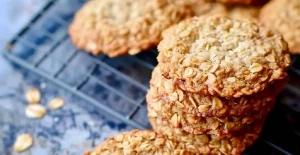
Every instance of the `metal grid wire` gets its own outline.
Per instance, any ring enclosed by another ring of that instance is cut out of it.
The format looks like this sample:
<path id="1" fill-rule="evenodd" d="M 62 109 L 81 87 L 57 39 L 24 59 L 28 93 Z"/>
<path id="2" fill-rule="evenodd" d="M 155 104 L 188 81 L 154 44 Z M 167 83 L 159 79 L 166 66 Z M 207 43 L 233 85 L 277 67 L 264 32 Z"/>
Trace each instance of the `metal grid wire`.
<path id="1" fill-rule="evenodd" d="M 7 46 L 6 52 L 4 54 L 9 60 L 19 65 L 32 71 L 63 88 L 73 93 L 83 99 L 135 128 L 146 129 L 151 128 L 146 115 L 147 111 L 145 103 L 145 99 L 152 70 L 156 64 L 157 51 L 153 49 L 135 56 L 124 56 L 117 58 L 111 59 L 103 55 L 96 57 L 89 54 L 83 51 L 82 52 L 72 45 L 67 33 L 68 26 L 72 19 L 74 14 L 82 5 L 86 1 L 74 0 L 49 0 L 49 2 Z M 245 154 L 260 154 L 261 149 L 269 149 L 272 154 L 294 154 L 267 140 L 260 139 L 253 147 L 248 150 Z M 291 91 L 300 92 L 298 88 L 290 85 Z M 298 70 L 294 66 L 291 70 Z"/>
<path id="2" fill-rule="evenodd" d="M 38 74 L 75 94 L 103 110 L 136 128 L 146 129 L 151 127 L 146 117 L 147 109 L 145 105 L 145 98 L 148 88 L 148 83 L 150 76 L 152 70 L 156 64 L 155 58 L 157 54 L 155 50 L 150 51 L 151 54 L 141 54 L 135 57 L 125 56 L 114 59 L 110 59 L 103 55 L 95 57 L 85 52 L 80 52 L 77 48 L 72 45 L 67 33 L 67 29 L 75 11 L 81 6 L 84 1 L 50 1 L 30 22 L 10 43 L 7 48 L 6 57 L 16 63 Z M 69 10 L 62 6 L 70 6 Z"/>

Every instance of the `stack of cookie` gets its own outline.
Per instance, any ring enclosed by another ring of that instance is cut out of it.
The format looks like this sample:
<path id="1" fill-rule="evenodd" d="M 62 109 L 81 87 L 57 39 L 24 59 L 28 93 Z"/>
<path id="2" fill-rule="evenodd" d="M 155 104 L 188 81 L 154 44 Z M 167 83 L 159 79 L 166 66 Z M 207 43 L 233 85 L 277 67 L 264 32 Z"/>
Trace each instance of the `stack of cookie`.
<path id="1" fill-rule="evenodd" d="M 288 53 L 287 43 L 282 39 L 281 35 L 251 21 L 247 20 L 233 20 L 222 17 L 210 16 L 212 17 L 199 17 L 188 19 L 170 28 L 163 33 L 163 39 L 158 46 L 159 54 L 158 59 L 159 65 L 154 69 L 150 85 L 150 90 L 147 96 L 148 108 L 149 112 L 148 116 L 155 131 L 164 135 L 172 140 L 184 143 L 188 151 L 197 154 L 241 154 L 247 146 L 252 144 L 257 138 L 263 125 L 264 120 L 270 110 L 274 106 L 276 97 L 282 89 L 287 80 L 288 76 L 285 70 L 290 64 L 290 57 Z"/>
<path id="2" fill-rule="evenodd" d="M 149 130 L 145 131 L 136 130 L 125 132 L 109 138 L 86 155 L 121 154 L 170 154 L 179 155 L 228 154 L 237 155 L 241 153 L 258 138 L 266 116 L 275 103 L 275 98 L 282 89 L 288 78 L 285 70 L 290 64 L 290 57 L 288 53 L 287 43 L 282 39 L 281 35 L 251 21 L 233 20 L 224 17 L 208 16 L 188 19 L 164 31 L 163 38 L 158 47 L 160 52 L 158 58 L 159 63 L 153 72 L 147 99 L 149 113 L 148 116 L 154 131 Z"/>

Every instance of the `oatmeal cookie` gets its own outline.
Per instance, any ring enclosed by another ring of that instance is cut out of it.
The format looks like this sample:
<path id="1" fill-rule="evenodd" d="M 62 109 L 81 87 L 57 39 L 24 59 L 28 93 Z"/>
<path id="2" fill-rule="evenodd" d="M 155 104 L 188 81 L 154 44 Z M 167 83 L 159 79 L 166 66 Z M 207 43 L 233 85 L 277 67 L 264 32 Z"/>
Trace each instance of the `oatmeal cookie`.
<path id="1" fill-rule="evenodd" d="M 257 20 L 260 8 L 260 6 L 252 6 L 235 5 L 233 6 L 229 5 L 229 6 L 219 3 L 211 2 L 207 2 L 204 0 L 190 0 L 185 2 L 190 4 L 192 9 L 195 16 L 210 16 L 214 15 L 223 16 L 235 19 L 246 19 Z"/>
<path id="2" fill-rule="evenodd" d="M 158 155 L 192 155 L 191 153 L 187 152 L 183 143 L 174 141 L 168 139 L 164 136 L 156 133 L 156 132 L 148 130 L 144 131 L 137 130 L 133 130 L 133 131 L 121 133 L 113 137 L 110 137 L 92 151 L 85 153 L 85 155 L 129 155 L 133 154 L 142 155 L 151 155 L 149 154 Z"/>
<path id="3" fill-rule="evenodd" d="M 91 0 L 84 5 L 82 9 L 77 12 L 73 22 L 69 28 L 69 33 L 73 43 L 81 49 L 83 49 L 96 55 L 103 53 L 111 57 L 114 57 L 125 54 L 129 54 L 134 55 L 153 46 L 156 46 L 161 39 L 161 32 L 169 26 L 182 20 L 183 19 L 192 15 L 191 9 L 189 8 L 183 3 L 171 0 L 95 0 Z"/>
<path id="4" fill-rule="evenodd" d="M 290 56 L 288 52 L 287 44 L 279 34 L 257 24 L 256 22 L 248 20 L 234 20 L 224 17 L 210 16 L 208 17 L 195 17 L 186 20 L 177 25 L 171 27 L 163 32 L 163 39 L 158 46 L 159 54 L 157 58 L 160 66 L 161 73 L 165 78 L 174 80 L 175 85 L 179 86 L 183 90 L 195 93 L 200 93 L 204 95 L 217 95 L 223 97 L 233 97 L 237 98 L 246 95 L 250 95 L 264 90 L 268 85 L 273 83 L 278 80 L 284 79 L 287 75 L 285 69 L 291 64 Z"/>
<path id="5" fill-rule="evenodd" d="M 196 135 L 188 133 L 179 128 L 173 128 L 169 126 L 167 122 L 160 119 L 155 116 L 151 116 L 150 112 L 148 116 L 153 129 L 153 130 L 166 136 L 170 139 L 175 141 L 179 141 L 185 144 L 186 148 L 189 152 L 202 154 L 217 155 L 222 154 L 239 155 L 245 150 L 247 146 L 252 145 L 255 140 L 259 137 L 259 134 L 262 128 L 263 123 L 260 122 L 246 130 L 245 132 L 235 136 L 227 136 L 223 138 L 216 136 L 204 134 L 200 135 Z"/>
<path id="6" fill-rule="evenodd" d="M 223 15 L 225 16 L 227 14 L 227 10 L 225 5 L 218 3 L 211 2 L 207 2 L 204 0 L 182 0 L 188 5 L 189 5 L 193 12 L 194 16 L 203 16 L 218 15 L 222 16 Z"/>
<path id="7" fill-rule="evenodd" d="M 186 92 L 174 86 L 171 79 L 167 79 L 163 77 L 159 71 L 159 65 L 153 70 L 152 77 L 150 82 L 150 86 L 153 91 L 153 95 L 157 98 L 159 98 L 163 100 L 169 104 L 178 108 L 189 114 L 193 114 L 199 117 L 228 116 L 245 116 L 252 112 L 259 111 L 265 107 L 272 100 L 281 92 L 283 88 L 285 83 L 287 82 L 287 78 L 282 80 L 277 81 L 273 84 L 267 86 L 267 88 L 260 92 L 249 96 L 243 96 L 239 98 L 227 98 L 215 96 L 206 95 L 202 95 L 198 93 L 194 93 Z"/>
<path id="8" fill-rule="evenodd" d="M 227 4 L 251 4 L 256 3 L 260 1 L 266 1 L 264 0 L 206 0 L 209 1 L 214 1 Z"/>
<path id="9" fill-rule="evenodd" d="M 238 19 L 242 20 L 244 19 L 248 19 L 252 20 L 257 21 L 259 14 L 260 8 L 262 7 L 258 6 L 229 6 L 227 7 L 228 17 L 229 17 L 233 19 Z"/>
<path id="10" fill-rule="evenodd" d="M 150 90 L 146 97 L 148 105 L 148 111 L 153 111 L 152 113 L 161 119 L 167 121 L 170 126 L 177 128 L 181 128 L 187 132 L 194 134 L 206 134 L 215 135 L 221 137 L 231 134 L 235 134 L 240 132 L 248 128 L 253 125 L 253 122 L 259 121 L 263 121 L 272 107 L 274 106 L 275 102 L 274 100 L 270 101 L 272 103 L 266 103 L 269 105 L 257 112 L 254 112 L 246 116 L 235 116 L 213 117 L 198 117 L 193 114 L 189 114 L 174 106 L 172 106 L 165 102 L 161 99 L 155 97 L 155 94 L 153 94 L 153 91 L 150 87 Z"/>
<path id="11" fill-rule="evenodd" d="M 272 0 L 263 7 L 260 13 L 259 18 L 260 22 L 271 28 L 273 28 L 277 30 L 282 34 L 284 38 L 288 43 L 291 54 L 300 54 L 300 1 L 298 0 Z"/>

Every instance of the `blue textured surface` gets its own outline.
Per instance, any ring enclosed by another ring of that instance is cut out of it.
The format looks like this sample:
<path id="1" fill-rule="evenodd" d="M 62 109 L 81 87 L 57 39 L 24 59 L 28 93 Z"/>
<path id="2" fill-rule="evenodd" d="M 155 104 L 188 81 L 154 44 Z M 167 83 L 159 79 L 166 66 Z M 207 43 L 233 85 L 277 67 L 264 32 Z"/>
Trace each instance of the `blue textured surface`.
<path id="1" fill-rule="evenodd" d="M 67 92 L 31 73 L 23 70 L 18 70 L 14 69 L 1 57 L 0 64 L 2 68 L 0 74 L 1 79 L 0 84 L 1 85 L 0 92 L 0 154 L 15 154 L 12 150 L 12 146 L 17 135 L 24 133 L 29 133 L 33 135 L 35 143 L 31 149 L 20 154 L 46 155 L 47 154 L 80 154 L 85 151 L 91 149 L 94 145 L 99 143 L 110 135 L 113 135 L 120 131 L 127 130 L 131 128 L 123 123 L 114 119 L 105 113 L 90 105 L 71 94 Z M 31 87 L 35 87 L 40 89 L 42 93 L 42 99 L 41 104 L 46 106 L 51 99 L 58 96 L 63 98 L 66 102 L 65 106 L 61 109 L 52 111 L 48 110 L 46 116 L 41 119 L 30 119 L 25 116 L 24 111 L 27 104 L 24 98 L 24 92 Z"/>
<path id="2" fill-rule="evenodd" d="M 98 144 L 109 136 L 114 135 L 119 132 L 132 129 L 130 127 L 84 101 L 47 81 L 42 78 L 15 65 L 11 64 L 1 56 L 0 57 L 0 148 L 0 155 L 20 154 L 23 155 L 42 155 L 81 154 Z M 39 2 L 37 6 L 30 11 L 22 15 L 21 10 L 18 12 L 16 8 L 28 8 L 20 5 L 31 6 L 26 4 L 33 2 L 28 0 L 23 3 L 16 0 L 10 2 L 5 0 L 0 2 L 0 9 L 2 13 L 0 17 L 2 25 L 1 32 L 8 31 L 0 39 L 0 44 L 2 49 L 6 41 L 21 27 L 25 24 L 28 17 L 32 16 L 43 2 Z M 28 103 L 25 101 L 24 94 L 30 87 L 35 87 L 40 89 L 42 93 L 42 99 L 41 103 L 47 107 L 48 102 L 55 97 L 62 97 L 65 101 L 65 105 L 62 109 L 54 110 L 47 110 L 46 116 L 41 119 L 30 119 L 25 116 L 25 108 Z M 13 144 L 17 136 L 23 133 L 30 133 L 34 138 L 34 143 L 33 147 L 26 151 L 21 153 L 15 153 L 12 149 Z M 39 51 L 46 51 L 49 47 L 45 38 L 37 38 L 40 36 L 35 31 L 28 35 L 23 39 L 36 44 L 40 44 Z M 29 61 L 34 61 L 40 54 L 33 50 L 22 48 L 22 51 L 15 47 L 15 50 L 19 52 L 20 56 Z M 48 21 L 45 25 L 41 25 L 51 33 L 62 33 L 63 29 L 59 32 L 57 24 Z M 48 67 L 48 70 L 54 70 L 57 60 L 46 62 L 41 67 Z M 15 18 L 20 21 L 11 20 L 13 10 L 20 16 L 24 16 L 24 18 Z M 99 91 L 99 88 L 87 87 L 86 90 L 93 94 Z M 107 98 L 109 96 L 101 96 L 101 98 L 107 104 L 111 104 Z M 61 76 L 65 79 L 71 79 L 72 73 Z M 12 3 L 19 4 L 14 6 Z M 68 57 L 67 53 L 64 58 Z M 74 6 L 70 8 L 76 9 Z M 57 55 L 55 58 L 61 57 Z M 34 54 L 34 57 L 30 57 Z"/>

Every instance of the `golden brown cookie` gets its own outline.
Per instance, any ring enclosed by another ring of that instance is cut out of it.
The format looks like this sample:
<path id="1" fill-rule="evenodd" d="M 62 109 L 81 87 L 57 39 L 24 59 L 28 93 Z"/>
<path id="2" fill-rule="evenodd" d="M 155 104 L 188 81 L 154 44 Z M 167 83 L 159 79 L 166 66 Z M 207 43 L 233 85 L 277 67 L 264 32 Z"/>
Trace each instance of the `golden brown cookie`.
<path id="1" fill-rule="evenodd" d="M 69 28 L 69 33 L 73 43 L 79 48 L 83 49 L 96 55 L 103 53 L 111 57 L 114 57 L 125 54 L 129 54 L 134 55 L 153 46 L 156 46 L 161 39 L 161 32 L 171 25 L 178 22 L 187 17 L 191 17 L 191 10 L 183 3 L 171 0 L 97 0 L 93 0 L 86 3 L 81 10 L 79 10 L 76 14 L 73 22 Z"/>
<path id="2" fill-rule="evenodd" d="M 218 3 L 211 2 L 207 2 L 204 0 L 183 0 L 188 6 L 189 4 L 191 9 L 192 7 L 193 14 L 196 16 L 201 16 L 220 15 L 220 16 L 224 15 L 224 17 L 227 13 L 227 10 L 225 5 Z"/>
<path id="3" fill-rule="evenodd" d="M 223 138 L 216 136 L 204 134 L 200 135 L 194 135 L 186 132 L 179 128 L 170 127 L 166 121 L 163 121 L 155 116 L 151 116 L 150 112 L 148 116 L 153 129 L 153 130 L 166 136 L 170 139 L 175 141 L 179 141 L 182 143 L 184 143 L 188 151 L 193 153 L 197 153 L 205 155 L 209 154 L 210 155 L 228 154 L 229 155 L 240 155 L 244 151 L 246 147 L 252 144 L 258 137 L 261 130 L 263 124 L 259 123 L 256 125 L 252 126 L 247 130 L 239 135 L 235 136 L 227 136 Z"/>
<path id="4" fill-rule="evenodd" d="M 166 102 L 170 105 L 178 108 L 189 114 L 193 114 L 199 117 L 228 116 L 245 116 L 255 111 L 259 111 L 265 107 L 272 100 L 281 92 L 283 88 L 285 83 L 287 82 L 287 78 L 282 80 L 276 81 L 276 83 L 272 84 L 262 91 L 258 93 L 248 96 L 243 96 L 239 98 L 227 98 L 215 96 L 206 95 L 202 95 L 197 93 L 192 93 L 183 91 L 173 85 L 172 80 L 164 78 L 159 71 L 159 65 L 153 69 L 152 77 L 150 82 L 150 86 L 156 98 L 160 98 Z"/>
<path id="5" fill-rule="evenodd" d="M 189 133 L 194 134 L 206 134 L 215 135 L 221 137 L 228 135 L 239 133 L 252 126 L 254 122 L 260 121 L 264 121 L 265 118 L 272 107 L 274 106 L 275 102 L 274 100 L 271 100 L 266 107 L 263 108 L 259 111 L 251 113 L 245 116 L 234 116 L 212 117 L 199 117 L 192 114 L 187 113 L 175 106 L 170 105 L 163 100 L 156 97 L 155 92 L 150 88 L 146 98 L 149 112 L 163 120 L 167 121 L 170 124 L 168 125 L 176 128 L 180 128 Z"/>
<path id="6" fill-rule="evenodd" d="M 290 52 L 293 54 L 300 54 L 300 1 L 298 0 L 272 0 L 263 7 L 261 11 L 259 16 L 260 22 L 271 28 L 273 28 L 277 30 L 282 34 L 284 38 L 288 43 Z"/>
<path id="7" fill-rule="evenodd" d="M 213 15 L 226 16 L 230 18 L 237 19 L 246 19 L 257 20 L 260 8 L 262 7 L 258 6 L 254 6 L 250 5 L 251 6 L 237 5 L 231 6 L 230 4 L 229 6 L 219 3 L 211 2 L 207 2 L 204 0 L 188 0 L 190 1 L 185 1 L 185 2 L 190 4 L 192 9 L 195 16 L 211 16 Z"/>
<path id="8" fill-rule="evenodd" d="M 173 141 L 168 139 L 164 136 L 156 133 L 156 132 L 148 130 L 144 131 L 138 130 L 132 130 L 134 131 L 120 133 L 114 137 L 110 137 L 101 144 L 91 151 L 84 154 L 87 155 L 172 155 L 192 155 L 192 153 L 187 152 L 184 144 L 180 142 Z"/>
<path id="9" fill-rule="evenodd" d="M 264 0 L 206 0 L 209 1 L 214 1 L 227 4 L 247 4 L 256 3 L 260 1 L 266 1 Z"/>
<path id="10" fill-rule="evenodd" d="M 243 6 L 240 5 L 236 6 L 229 6 L 227 7 L 228 17 L 232 18 L 233 19 L 239 19 L 241 20 L 246 19 L 255 20 L 255 22 L 258 18 L 259 12 L 261 7 L 259 6 Z"/>
<path id="11" fill-rule="evenodd" d="M 188 19 L 164 31 L 163 35 L 163 39 L 158 46 L 159 53 L 158 60 L 161 72 L 164 77 L 168 79 L 172 79 L 175 85 L 186 91 L 196 93 L 200 93 L 204 95 L 217 95 L 223 97 L 233 97 L 237 98 L 246 95 L 250 95 L 262 91 L 269 85 L 278 80 L 284 79 L 287 75 L 285 69 L 289 66 L 291 61 L 288 52 L 287 44 L 283 39 L 280 34 L 272 31 L 260 25 L 253 21 L 247 20 L 234 20 L 222 17 L 211 16 L 207 17 L 196 17 Z"/>

